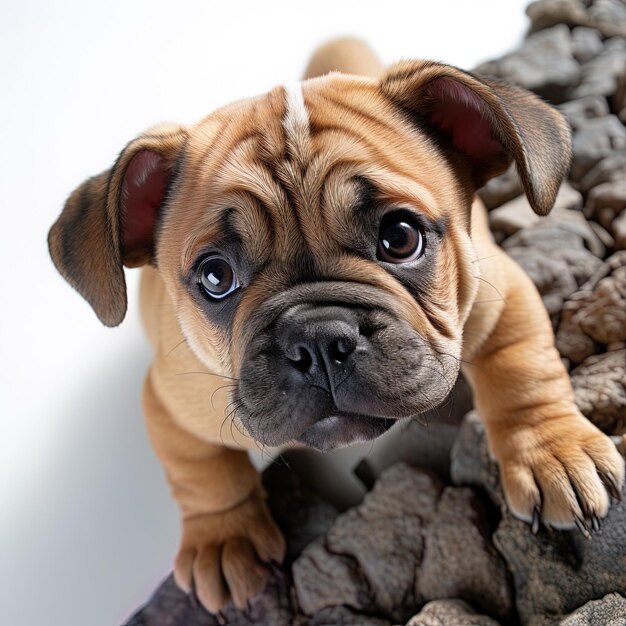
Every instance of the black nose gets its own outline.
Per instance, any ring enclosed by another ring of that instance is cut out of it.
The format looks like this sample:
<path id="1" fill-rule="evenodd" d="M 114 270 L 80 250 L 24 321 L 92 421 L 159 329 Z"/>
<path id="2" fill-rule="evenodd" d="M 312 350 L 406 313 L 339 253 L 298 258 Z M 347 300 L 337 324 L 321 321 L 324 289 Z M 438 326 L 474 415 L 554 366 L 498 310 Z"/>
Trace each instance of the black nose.
<path id="1" fill-rule="evenodd" d="M 278 342 L 290 365 L 303 374 L 313 374 L 326 371 L 330 376 L 337 370 L 342 370 L 356 349 L 359 337 L 359 327 L 356 319 L 349 309 L 332 306 L 312 307 L 295 307 L 283 315 L 278 330 Z"/>

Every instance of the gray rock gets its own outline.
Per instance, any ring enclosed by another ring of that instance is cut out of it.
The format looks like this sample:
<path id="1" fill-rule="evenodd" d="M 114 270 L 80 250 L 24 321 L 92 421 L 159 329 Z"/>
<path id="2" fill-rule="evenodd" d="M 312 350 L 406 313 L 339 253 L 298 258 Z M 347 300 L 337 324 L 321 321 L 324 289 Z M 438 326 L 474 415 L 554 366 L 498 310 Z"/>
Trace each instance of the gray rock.
<path id="1" fill-rule="evenodd" d="M 337 606 L 324 609 L 317 613 L 309 619 L 301 626 L 392 626 L 391 622 L 387 620 L 369 615 L 356 612 L 345 606 Z"/>
<path id="2" fill-rule="evenodd" d="M 580 181 L 578 186 L 583 193 L 587 193 L 593 188 L 603 183 L 616 181 L 620 181 L 626 179 L 626 150 L 617 150 L 612 152 L 593 167 Z"/>
<path id="3" fill-rule="evenodd" d="M 532 227 L 521 230 L 504 241 L 502 245 L 509 255 L 517 261 L 529 275 L 542 296 L 543 302 L 551 316 L 556 318 L 562 309 L 564 300 L 572 294 L 597 271 L 602 262 L 599 258 L 586 248 L 582 230 L 586 229 L 586 236 L 591 241 L 595 238 L 595 245 L 601 245 L 592 230 L 580 221 L 582 214 L 572 211 L 570 216 L 578 216 L 578 220 L 565 219 L 566 213 L 562 211 L 560 219 L 549 217 Z"/>
<path id="4" fill-rule="evenodd" d="M 287 542 L 286 565 L 290 564 L 302 551 L 304 547 L 323 534 L 329 529 L 338 513 L 336 508 L 305 486 L 299 475 L 283 464 L 278 461 L 269 465 L 265 470 L 262 477 L 264 486 L 268 494 L 268 505 L 274 518 L 283 532 Z"/>
<path id="5" fill-rule="evenodd" d="M 614 254 L 582 287 L 565 302 L 556 338 L 556 344 L 559 352 L 573 364 L 578 364 L 610 344 L 626 341 L 626 252 L 622 251 Z"/>
<path id="6" fill-rule="evenodd" d="M 360 612 L 376 612 L 400 621 L 406 619 L 419 604 L 414 585 L 416 570 L 422 559 L 424 527 L 433 516 L 442 486 L 429 475 L 399 463 L 383 472 L 371 492 L 366 495 L 362 504 L 339 516 L 323 541 L 308 546 L 294 563 L 293 574 L 298 600 L 305 613 L 309 615 L 326 608 L 346 604 Z"/>
<path id="7" fill-rule="evenodd" d="M 428 474 L 400 463 L 383 472 L 372 490 L 360 505 L 339 516 L 324 540 L 308 546 L 293 565 L 294 581 L 300 606 L 307 615 L 346 604 L 357 611 L 399 621 L 407 620 L 426 600 L 450 596 L 471 600 L 496 615 L 509 616 L 512 606 L 506 571 L 502 561 L 490 542 L 487 522 L 480 501 L 471 490 L 448 488 L 442 492 L 442 486 Z"/>
<path id="8" fill-rule="evenodd" d="M 618 87 L 622 82 L 626 73 L 626 49 L 621 38 L 616 38 L 606 44 L 604 50 L 594 58 L 583 65 L 580 84 L 572 91 L 572 98 L 580 98 L 592 95 L 611 96 L 618 91 Z"/>
<path id="9" fill-rule="evenodd" d="M 583 414 L 601 429 L 609 434 L 620 435 L 626 431 L 626 349 L 618 349 L 588 357 L 583 363 L 572 371 L 571 378 L 577 404 Z"/>
<path id="10" fill-rule="evenodd" d="M 218 626 L 220 622 L 217 617 L 208 613 L 200 604 L 193 594 L 187 594 L 178 588 L 171 574 L 155 592 L 147 605 L 141 609 L 126 622 L 124 626 Z M 238 611 L 230 603 L 223 612 L 229 626 L 252 626 L 256 624 L 267 626 L 285 626 L 292 623 L 294 616 L 291 609 L 289 585 L 284 576 L 272 575 L 263 594 L 251 601 L 249 613 Z"/>
<path id="11" fill-rule="evenodd" d="M 607 101 L 604 96 L 589 96 L 579 99 L 566 102 L 559 105 L 558 109 L 563 113 L 574 130 L 576 130 L 582 126 L 587 119 L 602 117 L 609 115 L 609 109 Z"/>
<path id="12" fill-rule="evenodd" d="M 626 504 L 620 503 L 612 506 L 607 516 L 602 522 L 602 529 L 588 541 L 577 531 L 558 531 L 542 528 L 536 537 L 530 531 L 528 525 L 514 518 L 505 510 L 500 524 L 494 536 L 496 546 L 505 559 L 513 577 L 516 601 L 521 623 L 526 624 L 543 615 L 562 615 L 572 612 L 586 602 L 615 591 L 626 589 Z"/>
<path id="13" fill-rule="evenodd" d="M 520 230 L 541 222 L 542 218 L 534 212 L 525 196 L 520 196 L 491 211 L 489 215 L 490 228 L 494 231 L 499 231 L 509 236 Z M 583 200 L 582 195 L 568 183 L 564 182 L 559 189 L 552 212 L 559 218 L 572 219 L 583 224 L 581 233 L 584 231 L 586 237 L 596 241 L 596 237 L 588 233 L 588 226 L 581 216 L 576 217 L 567 215 L 561 216 L 560 211 L 577 211 L 582 208 Z"/>
<path id="14" fill-rule="evenodd" d="M 585 5 L 579 0 L 540 0 L 527 5 L 526 12 L 531 21 L 531 33 L 560 24 L 571 26 L 586 24 L 588 20 Z"/>
<path id="15" fill-rule="evenodd" d="M 626 130 L 617 117 L 613 115 L 586 120 L 573 135 L 573 162 L 571 174 L 573 180 L 577 181 L 582 179 L 600 160 L 610 155 L 614 150 L 626 150 Z"/>
<path id="16" fill-rule="evenodd" d="M 626 598 L 618 593 L 611 593 L 598 600 L 593 600 L 588 602 L 565 618 L 559 624 L 559 626 L 626 626 Z"/>
<path id="17" fill-rule="evenodd" d="M 435 600 L 425 605 L 419 613 L 409 620 L 406 626 L 499 626 L 499 623 L 487 616 L 483 615 L 478 615 L 471 606 L 460 600 Z"/>
<path id="18" fill-rule="evenodd" d="M 594 0 L 588 10 L 589 24 L 599 28 L 606 37 L 618 36 L 622 37 L 626 37 L 626 5 L 619 0 Z"/>
<path id="19" fill-rule="evenodd" d="M 512 601 L 507 570 L 504 562 L 491 543 L 491 532 L 486 522 L 487 516 L 483 503 L 471 488 L 446 487 L 440 497 L 434 517 L 426 529 L 424 555 L 417 577 L 418 596 L 426 600 L 445 598 L 461 598 L 496 617 L 505 620 L 511 617 Z"/>
<path id="20" fill-rule="evenodd" d="M 496 460 L 490 454 L 485 433 L 485 426 L 476 411 L 472 411 L 465 416 L 451 454 L 451 477 L 453 484 L 472 487 L 483 490 L 487 493 L 491 501 L 498 507 L 505 506 L 504 496 L 500 484 Z"/>
<path id="21" fill-rule="evenodd" d="M 626 211 L 622 211 L 618 217 L 612 222 L 611 228 L 615 242 L 615 248 L 619 250 L 626 250 Z"/>
<path id="22" fill-rule="evenodd" d="M 626 179 L 603 183 L 594 187 L 588 194 L 585 209 L 585 214 L 596 221 L 605 228 L 617 239 L 615 228 L 615 221 L 620 214 L 626 210 Z M 617 226 L 619 231 L 620 224 L 618 222 Z"/>
<path id="23" fill-rule="evenodd" d="M 561 24 L 529 36 L 520 49 L 496 61 L 497 75 L 534 92 L 553 103 L 563 102 L 580 80 L 581 68 L 574 58 L 570 34 L 567 26 Z"/>
<path id="24" fill-rule="evenodd" d="M 506 202 L 521 195 L 523 191 L 519 177 L 514 166 L 511 166 L 505 173 L 492 179 L 484 186 L 479 191 L 479 195 L 489 211 Z"/>
<path id="25" fill-rule="evenodd" d="M 573 53 L 576 59 L 581 63 L 586 63 L 602 52 L 604 48 L 603 46 L 601 33 L 598 30 L 584 27 L 577 27 L 572 30 L 572 39 Z"/>

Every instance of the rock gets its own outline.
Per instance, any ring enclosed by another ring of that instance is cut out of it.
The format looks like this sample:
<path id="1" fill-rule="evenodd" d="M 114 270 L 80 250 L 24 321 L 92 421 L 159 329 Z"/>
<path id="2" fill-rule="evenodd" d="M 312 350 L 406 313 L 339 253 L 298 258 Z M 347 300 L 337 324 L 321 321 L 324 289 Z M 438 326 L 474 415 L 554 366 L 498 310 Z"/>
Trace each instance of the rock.
<path id="1" fill-rule="evenodd" d="M 479 190 L 479 195 L 489 211 L 506 202 L 521 195 L 523 191 L 519 177 L 513 164 L 505 173 L 488 181 L 488 183 Z"/>
<path id="2" fill-rule="evenodd" d="M 604 158 L 585 175 L 580 181 L 578 186 L 583 193 L 587 193 L 593 188 L 605 182 L 620 181 L 626 179 L 626 150 L 620 151 L 612 151 L 608 156 Z"/>
<path id="3" fill-rule="evenodd" d="M 606 38 L 614 36 L 626 37 L 626 5 L 618 0 L 594 0 L 588 10 L 589 24 L 599 28 Z"/>
<path id="4" fill-rule="evenodd" d="M 497 231 L 502 232 L 505 236 L 509 236 L 522 229 L 540 222 L 542 218 L 534 212 L 525 196 L 520 196 L 507 202 L 489 213 L 489 224 L 492 231 Z"/>
<path id="5" fill-rule="evenodd" d="M 615 150 L 626 150 L 626 130 L 617 117 L 612 114 L 604 117 L 589 119 L 584 122 L 574 134 L 573 139 L 573 162 L 571 174 L 573 180 L 577 181 L 582 179 L 599 161 Z"/>
<path id="6" fill-rule="evenodd" d="M 507 570 L 504 562 L 491 543 L 491 531 L 486 522 L 487 516 L 483 503 L 472 489 L 447 487 L 439 499 L 434 517 L 426 529 L 423 561 L 417 575 L 418 595 L 426 601 L 442 598 L 461 598 L 494 616 L 504 620 L 511 618 L 512 600 Z"/>
<path id="7" fill-rule="evenodd" d="M 612 222 L 611 229 L 614 237 L 615 243 L 615 248 L 619 250 L 626 250 L 626 211 L 622 211 L 618 217 Z"/>
<path id="8" fill-rule="evenodd" d="M 542 296 L 544 304 L 551 316 L 558 316 L 562 308 L 564 300 L 572 294 L 597 271 L 602 261 L 585 247 L 585 241 L 591 242 L 594 247 L 601 245 L 594 233 L 584 222 L 580 213 L 572 211 L 559 213 L 560 219 L 549 217 L 531 227 L 519 231 L 504 241 L 502 245 L 509 255 L 517 261 L 530 276 Z"/>
<path id="9" fill-rule="evenodd" d="M 308 544 L 328 530 L 339 513 L 337 509 L 305 486 L 299 475 L 286 466 L 276 462 L 268 466 L 263 473 L 263 483 L 268 495 L 268 504 L 274 518 L 285 535 L 287 542 L 286 565 L 291 564 Z"/>
<path id="10" fill-rule="evenodd" d="M 441 484 L 426 473 L 403 464 L 397 464 L 382 473 L 372 490 L 360 505 L 339 516 L 323 541 L 308 546 L 293 565 L 294 581 L 300 606 L 307 615 L 346 604 L 356 611 L 400 621 L 406 620 L 422 604 L 429 599 L 450 596 L 470 599 L 497 615 L 508 616 L 512 603 L 504 564 L 490 542 L 486 515 L 477 496 L 470 489 L 442 488 Z"/>
<path id="11" fill-rule="evenodd" d="M 472 411 L 465 416 L 451 453 L 451 468 L 450 472 L 452 481 L 454 485 L 470 486 L 485 491 L 493 503 L 498 507 L 504 506 L 505 502 L 499 479 L 497 463 L 490 455 L 485 432 L 485 426 L 476 411 Z"/>
<path id="12" fill-rule="evenodd" d="M 626 179 L 603 183 L 594 187 L 588 194 L 585 209 L 585 213 L 589 218 L 593 218 L 610 232 L 614 238 L 618 249 L 623 249 L 625 242 L 624 240 L 623 223 L 621 215 L 626 212 Z"/>
<path id="13" fill-rule="evenodd" d="M 587 119 L 607 116 L 610 112 L 606 98 L 602 96 L 592 95 L 576 100 L 572 100 L 561 104 L 557 107 L 565 116 L 572 127 L 575 130 L 582 126 Z"/>
<path id="14" fill-rule="evenodd" d="M 460 600 L 435 600 L 425 605 L 420 612 L 408 621 L 406 626 L 499 626 L 498 622 L 484 615 L 478 615 L 471 606 Z"/>
<path id="15" fill-rule="evenodd" d="M 565 618 L 559 622 L 559 626 L 624 626 L 626 623 L 626 598 L 618 593 L 611 593 L 598 600 L 593 600 L 588 602 Z"/>
<path id="16" fill-rule="evenodd" d="M 565 302 L 556 338 L 556 344 L 561 354 L 574 364 L 582 363 L 585 359 L 599 351 L 601 343 L 605 347 L 611 343 L 626 341 L 626 252 L 618 252 L 613 255 L 582 287 Z"/>
<path id="17" fill-rule="evenodd" d="M 500 524 L 493 537 L 496 546 L 505 559 L 513 577 L 517 607 L 522 625 L 532 623 L 534 617 L 544 615 L 560 615 L 570 613 L 586 602 L 615 591 L 626 589 L 626 504 L 613 504 L 607 516 L 602 522 L 602 529 L 588 541 L 577 531 L 559 531 L 542 528 L 536 536 L 530 532 L 528 525 L 516 519 L 505 510 Z"/>
<path id="18" fill-rule="evenodd" d="M 362 504 L 339 516 L 323 541 L 308 546 L 294 563 L 293 570 L 294 582 L 300 605 L 306 614 L 310 615 L 325 608 L 346 604 L 358 611 L 370 612 L 377 606 L 377 613 L 402 621 L 412 614 L 419 604 L 414 585 L 416 570 L 422 559 L 424 527 L 435 513 L 436 505 L 442 486 L 429 475 L 399 463 L 383 472 L 370 493 L 366 494 Z"/>
<path id="19" fill-rule="evenodd" d="M 321 610 L 305 622 L 307 626 L 392 626 L 391 622 L 384 619 L 365 614 L 358 613 L 344 606 L 338 606 Z"/>
<path id="20" fill-rule="evenodd" d="M 572 371 L 571 378 L 575 394 L 576 402 L 582 413 L 602 430 L 610 434 L 620 435 L 626 431 L 626 349 L 618 349 L 588 357 L 583 363 Z"/>
<path id="21" fill-rule="evenodd" d="M 579 82 L 581 74 L 580 66 L 574 59 L 571 39 L 569 29 L 561 24 L 529 36 L 520 49 L 504 57 L 497 63 L 498 75 L 536 93 L 553 103 L 563 102 L 572 90 Z"/>
<path id="22" fill-rule="evenodd" d="M 598 30 L 584 27 L 576 27 L 571 31 L 573 52 L 575 58 L 581 63 L 586 63 L 602 52 L 604 48 L 603 46 L 601 33 Z"/>
<path id="23" fill-rule="evenodd" d="M 626 49 L 623 45 L 623 40 L 616 38 L 610 42 L 607 42 L 603 51 L 593 59 L 583 65 L 580 84 L 572 91 L 572 98 L 580 98 L 591 95 L 610 96 L 617 92 L 626 74 Z"/>
<path id="24" fill-rule="evenodd" d="M 221 623 L 216 616 L 209 614 L 199 603 L 193 594 L 187 594 L 178 588 L 171 574 L 155 592 L 147 605 L 141 609 L 126 622 L 124 626 L 217 626 Z M 268 626 L 285 626 L 292 623 L 293 615 L 290 605 L 289 586 L 285 578 L 272 575 L 264 593 L 251 601 L 249 613 L 238 611 L 230 603 L 223 612 L 229 626 L 251 626 L 257 624 Z"/>
<path id="25" fill-rule="evenodd" d="M 579 0 L 539 0 L 528 5 L 525 12 L 531 21 L 531 33 L 560 24 L 571 26 L 586 24 L 588 20 L 586 10 L 584 4 Z"/>
<path id="26" fill-rule="evenodd" d="M 543 219 L 534 212 L 525 196 L 520 196 L 489 212 L 489 221 L 491 230 L 501 232 L 509 236 L 522 229 L 531 226 L 540 222 Z M 568 183 L 564 182 L 559 189 L 552 212 L 560 217 L 560 211 L 576 211 L 581 209 L 583 202 L 582 195 Z M 571 217 L 576 221 L 582 220 L 583 228 L 585 234 L 588 229 L 586 222 L 582 217 L 574 217 L 565 215 L 565 219 Z M 593 236 L 594 242 L 597 237 Z"/>

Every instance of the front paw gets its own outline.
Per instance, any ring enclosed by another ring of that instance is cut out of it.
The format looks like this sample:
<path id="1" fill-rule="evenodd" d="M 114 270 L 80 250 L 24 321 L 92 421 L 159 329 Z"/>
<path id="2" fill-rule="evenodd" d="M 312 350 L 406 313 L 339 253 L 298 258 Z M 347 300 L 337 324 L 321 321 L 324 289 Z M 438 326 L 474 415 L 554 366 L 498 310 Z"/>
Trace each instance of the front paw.
<path id="1" fill-rule="evenodd" d="M 264 563 L 283 560 L 285 551 L 285 541 L 266 506 L 263 494 L 260 489 L 237 506 L 225 512 L 194 515 L 183 520 L 183 536 L 174 571 L 174 577 L 179 587 L 187 592 L 194 590 L 201 603 L 212 613 L 220 612 L 231 599 L 236 608 L 245 609 L 249 600 L 263 591 L 267 580 L 268 571 Z"/>
<path id="2" fill-rule="evenodd" d="M 533 426 L 513 426 L 499 433 L 492 443 L 500 468 L 501 478 L 507 502 L 514 515 L 532 524 L 533 532 L 537 532 L 540 521 L 550 526 L 563 529 L 577 526 L 585 536 L 600 526 L 599 520 L 607 514 L 609 506 L 609 495 L 620 500 L 624 478 L 624 460 L 611 440 L 580 414 L 575 413 L 570 416 L 550 419 Z"/>

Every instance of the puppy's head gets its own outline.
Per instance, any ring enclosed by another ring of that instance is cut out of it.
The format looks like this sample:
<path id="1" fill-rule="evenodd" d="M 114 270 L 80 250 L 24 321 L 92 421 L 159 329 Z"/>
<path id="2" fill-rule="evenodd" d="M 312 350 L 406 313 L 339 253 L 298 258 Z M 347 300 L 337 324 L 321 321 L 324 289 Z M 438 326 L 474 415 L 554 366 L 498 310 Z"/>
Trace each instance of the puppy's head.
<path id="1" fill-rule="evenodd" d="M 160 272 L 188 345 L 213 372 L 236 377 L 235 414 L 250 435 L 267 446 L 296 439 L 322 450 L 375 437 L 400 418 L 415 415 L 444 401 L 458 373 L 463 327 L 472 305 L 478 282 L 469 232 L 472 195 L 487 179 L 503 171 L 514 160 L 532 206 L 540 215 L 549 212 L 569 162 L 569 131 L 559 114 L 524 90 L 478 78 L 451 67 L 429 62 L 405 62 L 392 67 L 380 80 L 333 74 L 228 106 L 191 127 L 161 127 L 146 133 L 128 145 L 111 170 L 84 183 L 70 198 L 49 236 L 51 255 L 62 274 L 88 300 L 105 325 L 120 324 L 127 308 L 123 267 L 152 263 Z"/>

